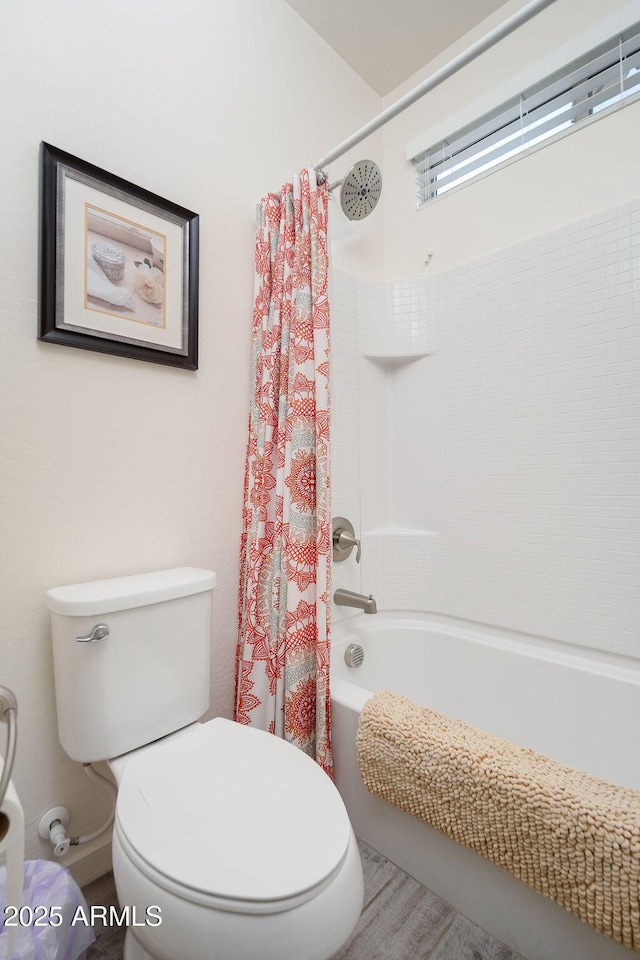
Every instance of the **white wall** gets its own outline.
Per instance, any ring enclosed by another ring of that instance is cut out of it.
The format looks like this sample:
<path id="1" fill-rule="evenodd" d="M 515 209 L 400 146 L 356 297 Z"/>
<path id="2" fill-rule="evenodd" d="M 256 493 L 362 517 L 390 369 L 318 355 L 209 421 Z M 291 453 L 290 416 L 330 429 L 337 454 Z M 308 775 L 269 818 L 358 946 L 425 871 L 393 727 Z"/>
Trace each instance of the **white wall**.
<path id="1" fill-rule="evenodd" d="M 94 829 L 109 807 L 102 794 L 63 753 L 57 742 L 49 631 L 43 593 L 50 586 L 187 564 L 216 569 L 219 579 L 214 598 L 212 713 L 230 715 L 233 697 L 239 533 L 248 404 L 255 202 L 378 112 L 381 101 L 282 0 L 160 0 L 150 5 L 120 0 L 92 3 L 76 0 L 31 0 L 5 5 L 0 40 L 1 135 L 0 182 L 1 396 L 0 499 L 0 682 L 14 689 L 19 701 L 19 741 L 15 781 L 26 810 L 28 856 L 46 856 L 47 850 L 37 838 L 35 825 L 48 806 L 61 803 L 70 807 L 74 833 Z M 38 264 L 38 147 L 41 139 L 201 214 L 200 289 L 200 367 L 197 374 L 36 341 Z M 381 230 L 371 221 L 364 231 L 337 230 L 333 246 L 354 272 L 381 274 Z M 381 160 L 380 139 L 371 146 Z"/>
<path id="2" fill-rule="evenodd" d="M 640 102 L 574 133 L 429 204 L 416 213 L 414 167 L 404 159 L 406 146 L 429 130 L 459 116 L 475 100 L 484 100 L 491 92 L 558 47 L 625 5 L 617 0 L 557 0 L 552 5 L 388 124 L 384 132 L 385 269 L 389 280 L 421 278 L 480 257 L 625 202 L 640 193 L 640 156 L 637 132 L 640 126 Z M 387 106 L 521 5 L 520 0 L 510 0 L 486 21 L 384 99 Z M 424 263 L 428 252 L 434 254 L 428 267 Z M 636 3 L 635 19 L 640 20 L 640 3 Z"/>

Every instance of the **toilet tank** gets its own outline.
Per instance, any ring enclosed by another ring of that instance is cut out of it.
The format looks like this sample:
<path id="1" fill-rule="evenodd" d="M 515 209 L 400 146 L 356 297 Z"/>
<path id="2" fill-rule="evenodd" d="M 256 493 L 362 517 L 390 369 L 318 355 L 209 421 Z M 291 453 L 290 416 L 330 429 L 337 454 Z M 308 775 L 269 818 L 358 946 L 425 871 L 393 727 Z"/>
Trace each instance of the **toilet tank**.
<path id="1" fill-rule="evenodd" d="M 217 581 L 215 572 L 187 567 L 126 577 L 90 582 L 50 589 L 46 595 L 51 618 L 59 740 L 70 758 L 86 763 L 112 758 L 160 738 L 198 719 L 209 707 L 212 591 Z M 99 623 L 108 627 L 108 635 L 92 642 L 78 638 L 88 638 Z"/>

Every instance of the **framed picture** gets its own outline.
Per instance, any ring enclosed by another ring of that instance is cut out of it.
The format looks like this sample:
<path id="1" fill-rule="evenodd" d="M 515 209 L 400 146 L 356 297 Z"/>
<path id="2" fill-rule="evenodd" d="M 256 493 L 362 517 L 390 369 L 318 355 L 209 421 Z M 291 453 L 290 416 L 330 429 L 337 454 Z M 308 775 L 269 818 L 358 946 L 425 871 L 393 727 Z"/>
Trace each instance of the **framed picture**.
<path id="1" fill-rule="evenodd" d="M 195 370 L 198 365 L 198 265 L 199 219 L 198 215 L 43 142 L 41 148 L 40 300 L 39 340 Z"/>

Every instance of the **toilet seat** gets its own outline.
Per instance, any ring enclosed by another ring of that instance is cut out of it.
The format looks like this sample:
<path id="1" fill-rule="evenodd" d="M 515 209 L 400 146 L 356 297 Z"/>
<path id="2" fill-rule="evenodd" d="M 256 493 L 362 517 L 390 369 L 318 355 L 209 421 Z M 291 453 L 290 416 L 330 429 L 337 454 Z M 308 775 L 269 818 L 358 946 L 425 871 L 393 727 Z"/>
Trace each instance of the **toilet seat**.
<path id="1" fill-rule="evenodd" d="M 118 793 L 116 829 L 128 858 L 150 879 L 184 899 L 232 912 L 271 913 L 287 910 L 317 895 L 335 876 L 343 864 L 349 843 L 350 825 L 346 811 L 335 785 L 314 761 L 277 737 L 218 717 L 169 742 L 161 742 L 127 762 Z"/>

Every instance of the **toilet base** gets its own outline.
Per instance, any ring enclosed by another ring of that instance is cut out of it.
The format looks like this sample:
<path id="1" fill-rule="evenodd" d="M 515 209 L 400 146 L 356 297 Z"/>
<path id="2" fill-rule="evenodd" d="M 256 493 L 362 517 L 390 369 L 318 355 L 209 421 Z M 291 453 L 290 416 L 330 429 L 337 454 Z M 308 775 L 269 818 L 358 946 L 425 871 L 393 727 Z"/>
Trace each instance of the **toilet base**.
<path id="1" fill-rule="evenodd" d="M 129 928 L 126 934 L 123 957 L 123 960 L 154 960 L 154 958 L 146 951 L 135 937 Z"/>

